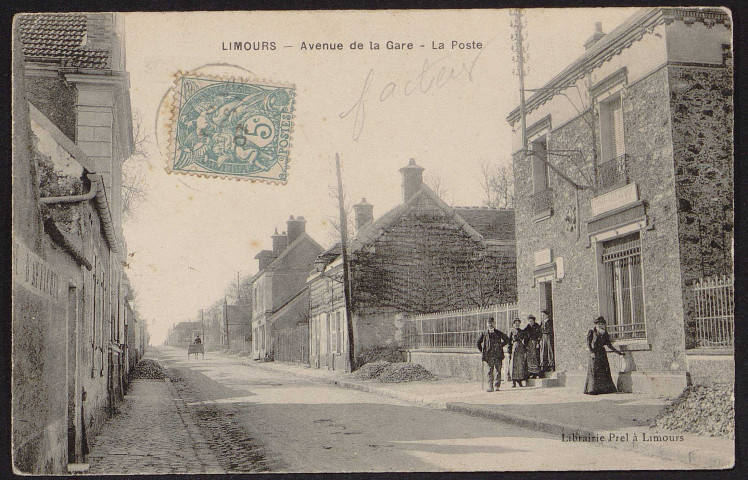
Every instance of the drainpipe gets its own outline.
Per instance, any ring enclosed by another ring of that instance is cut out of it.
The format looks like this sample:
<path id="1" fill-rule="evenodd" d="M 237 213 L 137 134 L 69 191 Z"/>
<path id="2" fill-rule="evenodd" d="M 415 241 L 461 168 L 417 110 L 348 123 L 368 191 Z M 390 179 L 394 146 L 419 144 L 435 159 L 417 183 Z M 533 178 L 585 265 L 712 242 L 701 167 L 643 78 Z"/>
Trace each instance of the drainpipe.
<path id="1" fill-rule="evenodd" d="M 106 195 L 104 184 L 101 175 L 88 173 L 87 177 L 91 183 L 91 189 L 86 194 L 66 196 L 48 197 L 43 197 L 38 200 L 43 205 L 78 203 L 95 199 L 95 204 L 101 220 L 107 242 L 113 252 L 118 253 L 120 252 L 119 244 L 114 231 L 114 227 Z"/>

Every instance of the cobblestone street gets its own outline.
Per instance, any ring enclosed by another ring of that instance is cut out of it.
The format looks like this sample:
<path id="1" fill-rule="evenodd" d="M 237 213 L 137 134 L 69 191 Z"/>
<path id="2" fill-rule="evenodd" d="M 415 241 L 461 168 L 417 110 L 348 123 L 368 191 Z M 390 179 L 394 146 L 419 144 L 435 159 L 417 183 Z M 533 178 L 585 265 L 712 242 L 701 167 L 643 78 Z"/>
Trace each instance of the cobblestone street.
<path id="1" fill-rule="evenodd" d="M 92 443 L 88 460 L 91 474 L 166 474 L 189 473 L 223 473 L 210 449 L 205 445 L 198 429 L 189 417 L 179 399 L 175 399 L 168 381 L 151 379 L 135 379 L 117 414 L 105 424 L 102 430 Z"/>

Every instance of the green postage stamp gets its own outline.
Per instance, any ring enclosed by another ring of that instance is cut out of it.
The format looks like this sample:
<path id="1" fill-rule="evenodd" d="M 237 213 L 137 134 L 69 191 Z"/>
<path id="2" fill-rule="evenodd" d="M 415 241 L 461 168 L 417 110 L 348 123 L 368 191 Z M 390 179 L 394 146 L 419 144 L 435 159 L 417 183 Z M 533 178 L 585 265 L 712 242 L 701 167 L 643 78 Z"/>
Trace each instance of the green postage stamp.
<path id="1" fill-rule="evenodd" d="M 176 76 L 174 104 L 171 125 L 171 141 L 168 171 L 209 177 L 232 178 L 285 184 L 288 177 L 289 151 L 291 146 L 295 93 L 294 86 L 232 78 L 226 79 L 197 74 L 180 73 Z"/>

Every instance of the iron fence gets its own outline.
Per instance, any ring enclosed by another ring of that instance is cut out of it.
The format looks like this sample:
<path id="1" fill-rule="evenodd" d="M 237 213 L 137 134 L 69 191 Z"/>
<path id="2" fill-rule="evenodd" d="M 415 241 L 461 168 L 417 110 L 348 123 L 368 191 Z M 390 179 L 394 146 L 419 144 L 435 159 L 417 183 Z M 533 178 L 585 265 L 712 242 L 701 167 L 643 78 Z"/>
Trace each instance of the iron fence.
<path id="1" fill-rule="evenodd" d="M 497 328 L 506 333 L 510 328 L 511 322 L 518 314 L 517 303 L 496 305 L 480 308 L 456 310 L 415 316 L 407 319 L 405 325 L 405 347 L 409 349 L 428 348 L 475 348 L 480 333 L 485 330 L 487 321 L 490 316 L 495 319 Z"/>
<path id="2" fill-rule="evenodd" d="M 718 276 L 701 279 L 694 284 L 695 302 L 695 313 L 694 318 L 697 348 L 716 348 L 733 347 L 734 343 L 734 276 Z"/>

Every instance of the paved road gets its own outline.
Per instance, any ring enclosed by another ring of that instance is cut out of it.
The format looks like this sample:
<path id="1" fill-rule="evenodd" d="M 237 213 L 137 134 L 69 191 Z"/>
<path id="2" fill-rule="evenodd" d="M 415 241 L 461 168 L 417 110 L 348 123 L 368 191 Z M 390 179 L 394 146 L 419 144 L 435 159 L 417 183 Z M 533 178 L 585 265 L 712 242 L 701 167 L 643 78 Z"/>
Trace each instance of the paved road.
<path id="1" fill-rule="evenodd" d="M 240 359 L 209 353 L 204 358 L 188 360 L 184 350 L 161 346 L 155 354 L 164 367 L 169 370 L 177 390 L 221 465 L 228 472 L 292 471 L 296 472 L 409 471 L 579 470 L 618 469 L 682 469 L 688 465 L 582 443 L 568 443 L 550 435 L 452 412 L 409 405 L 397 400 L 281 374 L 241 364 Z"/>

